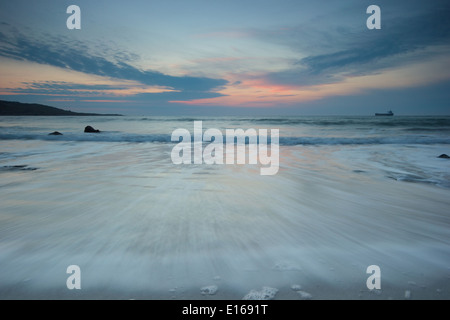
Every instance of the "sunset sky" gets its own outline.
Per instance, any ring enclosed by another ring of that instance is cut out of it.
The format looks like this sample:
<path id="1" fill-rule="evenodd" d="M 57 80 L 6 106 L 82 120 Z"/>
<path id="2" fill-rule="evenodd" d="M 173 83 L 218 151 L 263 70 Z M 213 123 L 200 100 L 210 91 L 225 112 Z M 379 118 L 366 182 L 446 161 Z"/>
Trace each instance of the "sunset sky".
<path id="1" fill-rule="evenodd" d="M 0 100 L 40 103 L 81 112 L 102 112 L 135 115 L 221 114 L 230 115 L 287 115 L 344 114 L 367 115 L 392 109 L 396 114 L 411 114 L 450 115 L 450 1 L 344 0 L 340 1 L 266 0 L 167 0 L 161 1 L 73 0 L 1 1 L 0 6 Z M 81 30 L 68 30 L 66 8 L 73 3 L 81 8 Z M 368 30 L 366 8 L 373 3 L 381 8 L 381 30 Z"/>

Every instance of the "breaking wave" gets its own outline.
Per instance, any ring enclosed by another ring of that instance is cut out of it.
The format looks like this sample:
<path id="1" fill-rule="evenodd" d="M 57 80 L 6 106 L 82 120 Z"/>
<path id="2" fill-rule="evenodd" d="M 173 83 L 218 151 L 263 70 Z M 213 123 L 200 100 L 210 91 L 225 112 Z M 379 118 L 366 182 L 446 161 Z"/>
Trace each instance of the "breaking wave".
<path id="1" fill-rule="evenodd" d="M 364 137 L 316 137 L 302 136 L 280 137 L 279 144 L 287 146 L 302 145 L 354 145 L 399 144 L 419 144 L 423 145 L 442 144 L 450 144 L 450 139 L 447 137 L 407 135 L 397 136 L 388 137 L 384 136 Z M 100 142 L 117 142 L 140 143 L 172 143 L 170 134 L 133 134 L 113 132 L 103 132 L 98 134 L 85 134 L 83 133 L 65 134 L 61 136 L 53 136 L 42 134 L 20 133 L 12 133 L 0 134 L 0 140 L 34 140 L 57 141 L 61 141 Z M 269 132 L 268 143 L 270 143 L 270 130 Z M 250 142 L 246 137 L 246 145 Z M 194 141 L 192 136 L 191 141 Z"/>

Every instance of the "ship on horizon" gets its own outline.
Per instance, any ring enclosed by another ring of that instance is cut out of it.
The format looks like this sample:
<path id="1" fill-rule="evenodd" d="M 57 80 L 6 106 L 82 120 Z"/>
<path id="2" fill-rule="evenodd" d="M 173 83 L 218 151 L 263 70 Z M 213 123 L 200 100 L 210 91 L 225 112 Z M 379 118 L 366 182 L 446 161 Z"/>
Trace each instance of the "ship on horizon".
<path id="1" fill-rule="evenodd" d="M 391 110 L 386 113 L 375 113 L 375 116 L 393 116 L 394 114 Z"/>

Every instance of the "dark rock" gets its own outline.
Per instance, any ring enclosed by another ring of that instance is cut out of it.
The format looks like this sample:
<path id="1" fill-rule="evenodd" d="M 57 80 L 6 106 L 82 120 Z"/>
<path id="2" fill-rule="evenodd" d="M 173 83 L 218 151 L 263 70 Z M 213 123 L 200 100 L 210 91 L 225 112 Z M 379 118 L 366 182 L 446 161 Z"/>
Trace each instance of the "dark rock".
<path id="1" fill-rule="evenodd" d="M 57 131 L 54 132 L 49 134 L 49 135 L 60 136 L 58 135 L 63 135 L 63 134 Z"/>
<path id="2" fill-rule="evenodd" d="M 87 133 L 99 133 L 100 131 L 93 128 L 94 127 L 88 126 L 86 126 L 84 132 Z"/>
<path id="3" fill-rule="evenodd" d="M 438 156 L 438 158 L 450 159 L 450 156 L 446 155 L 448 154 L 440 154 L 442 155 Z"/>

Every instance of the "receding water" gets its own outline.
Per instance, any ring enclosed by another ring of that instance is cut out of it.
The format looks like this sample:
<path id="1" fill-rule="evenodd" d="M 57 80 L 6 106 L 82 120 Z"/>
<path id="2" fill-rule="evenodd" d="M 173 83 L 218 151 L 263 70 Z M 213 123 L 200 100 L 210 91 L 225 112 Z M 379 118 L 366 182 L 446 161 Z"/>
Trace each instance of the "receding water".
<path id="1" fill-rule="evenodd" d="M 217 298 L 227 291 L 227 297 L 240 299 L 251 290 L 267 286 L 288 292 L 291 285 L 299 284 L 315 298 L 358 298 L 366 287 L 366 268 L 371 265 L 381 266 L 383 287 L 392 288 L 392 298 L 401 298 L 412 282 L 418 285 L 411 290 L 432 292 L 448 299 L 450 263 L 450 160 L 436 158 L 443 153 L 450 154 L 450 118 L 414 117 L 396 117 L 385 119 L 370 117 L 239 118 L 113 117 L 1 117 L 0 122 L 0 293 L 3 298 L 27 293 L 32 297 L 44 298 L 66 292 L 66 268 L 70 265 L 79 265 L 82 273 L 82 292 L 116 296 L 118 292 L 128 297 L 147 291 L 150 297 L 201 298 L 200 287 L 218 285 Z M 203 120 L 203 128 L 280 129 L 280 170 L 275 176 L 260 176 L 259 165 L 174 165 L 171 160 L 171 132 L 177 128 L 193 130 L 193 120 Z M 82 131 L 87 124 L 103 131 L 98 134 L 86 134 Z M 64 136 L 47 136 L 52 131 L 60 131 Z"/>

